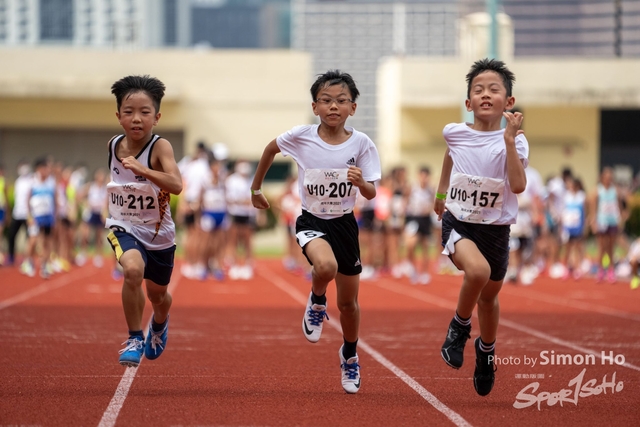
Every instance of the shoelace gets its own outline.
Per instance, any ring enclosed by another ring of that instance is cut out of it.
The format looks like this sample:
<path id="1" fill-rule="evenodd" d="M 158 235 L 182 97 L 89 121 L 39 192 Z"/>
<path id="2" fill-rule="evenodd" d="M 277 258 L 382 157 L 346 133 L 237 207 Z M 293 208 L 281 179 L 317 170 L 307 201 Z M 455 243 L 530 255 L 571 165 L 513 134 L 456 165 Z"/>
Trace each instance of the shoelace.
<path id="1" fill-rule="evenodd" d="M 143 341 L 138 339 L 132 338 L 131 338 L 122 343 L 122 345 L 126 345 L 125 349 L 120 349 L 119 354 L 125 353 L 125 352 L 134 350 L 138 351 L 142 349 L 143 347 Z"/>
<path id="2" fill-rule="evenodd" d="M 153 331 L 151 334 L 151 347 L 154 351 L 155 352 L 156 351 L 156 347 L 160 347 L 161 350 L 164 350 L 162 337 L 161 339 L 162 332 L 161 332 L 157 334 Z"/>
<path id="3" fill-rule="evenodd" d="M 343 369 L 344 373 L 350 380 L 354 380 L 356 379 L 358 374 L 359 364 L 357 363 L 347 364 L 346 362 L 342 364 L 341 368 Z"/>
<path id="4" fill-rule="evenodd" d="M 310 308 L 307 313 L 308 319 L 309 319 L 309 323 L 314 326 L 319 326 L 323 321 L 326 316 L 326 320 L 330 320 L 328 315 L 325 310 L 321 311 L 316 311 L 311 308 Z"/>
<path id="5" fill-rule="evenodd" d="M 460 350 L 464 348 L 466 342 L 470 337 L 470 332 L 465 329 L 461 328 L 452 327 L 452 332 L 451 334 L 454 338 L 451 343 L 450 347 Z"/>

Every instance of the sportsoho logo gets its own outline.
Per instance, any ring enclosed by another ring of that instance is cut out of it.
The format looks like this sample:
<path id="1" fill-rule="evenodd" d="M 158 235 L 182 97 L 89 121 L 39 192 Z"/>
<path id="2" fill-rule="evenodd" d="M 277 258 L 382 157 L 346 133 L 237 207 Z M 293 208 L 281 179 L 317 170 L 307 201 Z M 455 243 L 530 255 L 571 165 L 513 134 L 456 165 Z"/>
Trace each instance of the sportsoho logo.
<path id="1" fill-rule="evenodd" d="M 620 393 L 624 388 L 624 382 L 616 380 L 616 372 L 613 372 L 609 380 L 609 374 L 605 374 L 600 382 L 597 378 L 587 379 L 587 370 L 585 366 L 578 375 L 568 381 L 567 387 L 556 391 L 540 391 L 541 385 L 538 381 L 529 384 L 520 390 L 513 405 L 517 409 L 523 409 L 535 405 L 540 412 L 543 401 L 550 407 L 559 404 L 562 408 L 564 403 L 571 403 L 577 406 L 580 399 L 603 394 L 611 394 Z M 531 367 L 538 366 L 598 365 L 595 354 L 564 354 L 545 350 L 540 352 L 539 358 L 524 356 L 523 360 L 518 357 L 494 358 L 495 365 L 519 365 L 524 361 L 523 365 Z M 616 365 L 620 366 L 625 364 L 625 355 L 602 351 L 600 355 L 600 361 L 599 365 L 604 366 Z M 516 374 L 516 378 L 544 378 L 544 374 Z"/>

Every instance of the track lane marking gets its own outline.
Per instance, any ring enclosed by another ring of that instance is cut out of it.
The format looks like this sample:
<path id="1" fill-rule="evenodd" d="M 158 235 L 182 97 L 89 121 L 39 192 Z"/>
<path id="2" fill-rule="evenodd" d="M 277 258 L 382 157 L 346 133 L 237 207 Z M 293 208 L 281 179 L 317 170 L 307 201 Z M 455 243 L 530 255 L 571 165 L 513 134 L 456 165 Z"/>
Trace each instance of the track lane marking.
<path id="1" fill-rule="evenodd" d="M 35 287 L 0 302 L 0 310 L 2 310 L 30 299 L 45 293 L 65 286 L 89 276 L 93 273 L 91 270 L 82 269 L 78 269 L 53 279 L 44 281 Z"/>
<path id="2" fill-rule="evenodd" d="M 439 400 L 431 393 L 414 379 L 386 358 L 367 343 L 360 337 L 357 345 L 375 360 L 394 374 L 398 378 L 406 384 L 437 410 L 447 417 L 454 425 L 461 427 L 472 427 L 470 423 L 464 419 L 461 415 L 451 409 Z M 294 287 L 290 285 L 282 278 L 267 267 L 262 267 L 258 274 L 294 299 L 297 302 L 305 306 L 308 298 Z M 339 332 L 342 333 L 341 327 L 339 321 L 327 320 L 326 323 Z"/>
<path id="3" fill-rule="evenodd" d="M 567 347 L 579 352 L 591 354 L 602 360 L 602 354 L 595 351 L 545 333 L 521 324 L 505 319 L 501 316 L 499 322 L 500 325 L 523 332 L 536 337 L 562 346 Z M 388 282 L 384 280 L 378 280 L 373 284 L 383 289 L 410 297 L 450 310 L 454 310 L 456 305 L 455 302 L 438 297 L 428 293 L 402 287 L 395 283 L 394 286 L 384 285 Z M 626 362 L 624 364 L 618 365 L 640 372 L 640 367 L 630 363 Z M 477 317 L 475 309 L 472 317 Z"/>
<path id="4" fill-rule="evenodd" d="M 116 389 L 114 394 L 97 427 L 111 427 L 115 426 L 119 413 L 123 406 L 138 369 L 140 365 L 137 367 L 127 367 Z M 177 276 L 172 280 L 168 286 L 168 292 L 172 294 L 177 286 L 182 276 L 177 268 Z M 153 313 L 152 312 L 143 330 L 143 335 L 146 337 Z M 142 356 L 140 364 L 145 359 Z"/>

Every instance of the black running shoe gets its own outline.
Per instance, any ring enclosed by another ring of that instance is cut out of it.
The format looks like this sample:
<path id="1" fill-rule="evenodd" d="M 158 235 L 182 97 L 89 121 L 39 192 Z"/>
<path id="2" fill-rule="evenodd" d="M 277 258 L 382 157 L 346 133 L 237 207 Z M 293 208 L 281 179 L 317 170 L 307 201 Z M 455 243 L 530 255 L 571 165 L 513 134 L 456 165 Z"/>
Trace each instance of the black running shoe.
<path id="1" fill-rule="evenodd" d="M 453 368 L 458 369 L 463 365 L 463 354 L 465 345 L 470 336 L 471 326 L 463 326 L 453 318 L 449 326 L 447 336 L 441 350 L 441 355 L 444 361 Z"/>
<path id="2" fill-rule="evenodd" d="M 491 391 L 494 385 L 495 373 L 494 358 L 488 356 L 494 356 L 496 350 L 493 350 L 489 353 L 482 352 L 479 347 L 480 345 L 480 336 L 475 340 L 474 344 L 476 355 L 476 365 L 474 373 L 474 387 L 477 393 L 481 396 L 487 396 Z"/>

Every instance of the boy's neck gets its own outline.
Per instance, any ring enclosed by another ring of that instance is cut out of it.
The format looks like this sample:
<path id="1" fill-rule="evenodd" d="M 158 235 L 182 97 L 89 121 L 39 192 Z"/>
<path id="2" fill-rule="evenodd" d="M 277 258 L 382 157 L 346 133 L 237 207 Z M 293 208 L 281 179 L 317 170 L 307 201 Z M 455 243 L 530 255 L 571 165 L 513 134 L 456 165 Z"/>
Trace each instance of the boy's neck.
<path id="1" fill-rule="evenodd" d="M 325 124 L 321 123 L 318 128 L 318 134 L 321 139 L 325 142 L 332 145 L 338 145 L 347 141 L 351 136 L 352 132 L 346 130 L 343 124 L 339 126 L 332 127 Z"/>
<path id="2" fill-rule="evenodd" d="M 493 131 L 497 131 L 502 129 L 501 125 L 502 117 L 501 115 L 500 118 L 496 120 L 488 121 L 480 120 L 476 117 L 474 118 L 474 122 L 469 126 L 473 129 L 477 131 L 482 131 L 486 132 Z"/>
<path id="3" fill-rule="evenodd" d="M 145 134 L 142 138 L 135 140 L 137 139 L 132 139 L 129 135 L 125 134 L 125 138 L 127 143 L 127 146 L 133 148 L 140 148 L 145 145 L 145 144 L 151 140 L 153 133 L 151 132 L 147 134 Z"/>

